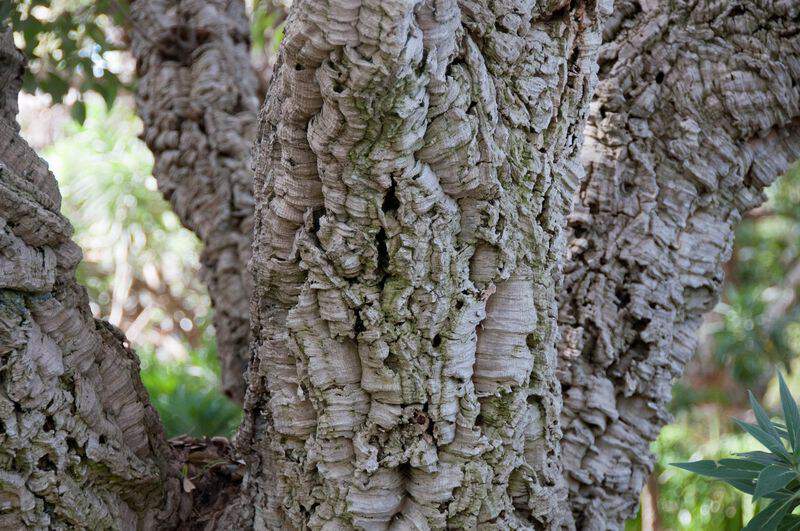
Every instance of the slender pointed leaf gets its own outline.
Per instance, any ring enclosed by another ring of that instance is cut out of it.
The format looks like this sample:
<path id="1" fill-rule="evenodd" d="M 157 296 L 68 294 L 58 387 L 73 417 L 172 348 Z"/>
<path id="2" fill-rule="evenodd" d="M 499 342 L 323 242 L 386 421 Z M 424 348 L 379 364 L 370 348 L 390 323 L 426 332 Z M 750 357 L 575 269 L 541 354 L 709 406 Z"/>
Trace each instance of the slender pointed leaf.
<path id="1" fill-rule="evenodd" d="M 708 460 L 682 463 L 672 463 L 672 465 L 697 474 L 719 479 L 748 480 L 756 480 L 760 471 L 750 469 L 746 469 L 721 466 L 714 461 Z"/>
<path id="2" fill-rule="evenodd" d="M 759 427 L 777 439 L 779 439 L 779 435 L 771 421 L 769 416 L 758 401 L 755 396 L 751 391 L 748 391 L 749 400 L 757 421 Z"/>
<path id="3" fill-rule="evenodd" d="M 788 513 L 793 509 L 797 502 L 794 498 L 783 501 L 778 500 L 772 502 L 765 508 L 758 513 L 743 529 L 743 531 L 776 531 L 779 524 Z"/>
<path id="4" fill-rule="evenodd" d="M 742 457 L 751 462 L 762 464 L 762 465 L 779 464 L 784 462 L 783 460 L 770 453 L 761 451 L 753 451 L 749 452 L 737 453 L 735 455 Z"/>
<path id="5" fill-rule="evenodd" d="M 721 481 L 727 483 L 735 488 L 740 491 L 752 496 L 755 492 L 755 481 L 753 480 L 729 479 L 725 479 Z"/>
<path id="6" fill-rule="evenodd" d="M 737 459 L 725 458 L 718 461 L 719 465 L 729 468 L 748 470 L 759 472 L 764 469 L 766 464 L 773 464 L 771 463 L 763 463 L 756 461 L 744 459 Z M 765 454 L 768 455 L 772 454 Z"/>
<path id="7" fill-rule="evenodd" d="M 796 472 L 783 466 L 774 464 L 764 468 L 760 473 L 757 480 L 754 496 L 755 500 L 783 488 L 798 476 Z"/>
<path id="8" fill-rule="evenodd" d="M 755 438 L 763 445 L 773 453 L 782 457 L 788 462 L 791 462 L 789 455 L 778 436 L 768 433 L 758 426 L 737 419 L 733 419 L 736 424 Z"/>
<path id="9" fill-rule="evenodd" d="M 783 377 L 779 372 L 779 379 L 781 402 L 790 444 L 795 455 L 800 454 L 800 411 L 795 400 L 793 398 Z"/>
<path id="10" fill-rule="evenodd" d="M 780 437 L 790 442 L 790 436 L 785 426 L 784 425 L 774 421 L 772 423 L 778 433 Z"/>

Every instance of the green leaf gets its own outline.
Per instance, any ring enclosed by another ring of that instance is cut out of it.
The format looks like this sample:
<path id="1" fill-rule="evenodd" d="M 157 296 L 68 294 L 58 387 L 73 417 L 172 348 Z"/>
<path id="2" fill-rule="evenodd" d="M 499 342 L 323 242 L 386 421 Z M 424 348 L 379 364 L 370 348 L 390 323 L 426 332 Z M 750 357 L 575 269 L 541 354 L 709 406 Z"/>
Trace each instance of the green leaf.
<path id="1" fill-rule="evenodd" d="M 754 500 L 775 492 L 789 484 L 797 475 L 794 471 L 783 466 L 773 464 L 764 468 L 759 475 L 757 481 L 754 496 Z"/>
<path id="2" fill-rule="evenodd" d="M 718 460 L 719 465 L 731 468 L 735 468 L 759 472 L 765 468 L 765 464 L 757 461 L 742 459 L 734 459 L 727 458 Z M 770 453 L 765 455 L 771 455 Z"/>
<path id="3" fill-rule="evenodd" d="M 50 95 L 53 99 L 54 103 L 61 103 L 63 97 L 67 92 L 69 88 L 68 83 L 57 75 L 49 72 L 45 79 L 41 80 L 39 83 L 39 88 Z"/>
<path id="4" fill-rule="evenodd" d="M 755 480 L 759 474 L 758 470 L 731 467 L 721 465 L 714 461 L 710 460 L 701 460 L 701 461 L 678 463 L 672 463 L 673 466 L 687 470 L 691 472 L 709 477 L 720 479 L 745 480 Z"/>
<path id="5" fill-rule="evenodd" d="M 778 531 L 795 531 L 800 530 L 800 515 L 787 514 L 780 523 L 777 528 Z"/>
<path id="6" fill-rule="evenodd" d="M 70 113 L 73 119 L 82 126 L 86 118 L 86 105 L 83 101 L 79 100 L 74 102 L 70 110 Z"/>
<path id="7" fill-rule="evenodd" d="M 772 502 L 755 516 L 743 529 L 743 531 L 776 531 L 779 525 L 787 514 L 793 509 L 797 501 L 793 498 L 784 501 L 778 500 Z"/>
<path id="8" fill-rule="evenodd" d="M 736 453 L 735 455 L 742 457 L 751 462 L 763 465 L 778 464 L 784 463 L 785 461 L 768 452 L 756 451 L 752 451 L 750 452 Z"/>
<path id="9" fill-rule="evenodd" d="M 759 426 L 763 430 L 771 435 L 776 439 L 780 438 L 778 433 L 775 427 L 772 423 L 769 416 L 760 404 L 753 393 L 748 391 L 749 400 Z"/>
<path id="10" fill-rule="evenodd" d="M 10 0 L 0 0 L 0 25 L 5 26 L 6 24 L 6 20 L 9 16 L 11 12 L 12 6 Z"/>
<path id="11" fill-rule="evenodd" d="M 108 72 L 104 72 L 102 77 L 92 83 L 92 87 L 102 96 L 105 102 L 107 109 L 111 110 L 115 101 L 120 83 L 119 79 L 114 75 Z"/>
<path id="12" fill-rule="evenodd" d="M 787 430 L 786 431 L 786 426 L 778 422 L 772 421 L 772 423 L 774 427 L 778 433 L 780 437 L 790 442 L 789 434 Z"/>
<path id="13" fill-rule="evenodd" d="M 755 482 L 752 480 L 747 480 L 729 479 L 727 480 L 721 480 L 737 489 L 743 492 L 752 496 L 755 492 Z M 771 497 L 770 495 L 765 497 Z"/>
<path id="14" fill-rule="evenodd" d="M 733 419 L 736 424 L 755 438 L 774 454 L 783 457 L 789 464 L 790 462 L 789 455 L 780 440 L 777 434 L 770 434 L 758 426 L 737 419 Z"/>
<path id="15" fill-rule="evenodd" d="M 781 373 L 778 372 L 779 379 L 781 402 L 790 443 L 795 456 L 800 452 L 800 413 L 796 402 L 792 396 Z"/>

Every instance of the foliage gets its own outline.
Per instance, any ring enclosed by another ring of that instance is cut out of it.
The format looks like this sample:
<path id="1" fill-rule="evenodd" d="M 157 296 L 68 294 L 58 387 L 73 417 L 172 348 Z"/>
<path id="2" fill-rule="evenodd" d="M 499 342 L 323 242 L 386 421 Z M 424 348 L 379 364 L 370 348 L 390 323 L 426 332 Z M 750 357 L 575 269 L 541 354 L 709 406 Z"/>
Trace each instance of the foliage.
<path id="1" fill-rule="evenodd" d="M 178 360 L 161 360 L 151 348 L 139 348 L 139 355 L 142 361 L 142 380 L 150 395 L 151 402 L 159 412 L 168 437 L 186 434 L 194 436 L 233 435 L 241 419 L 241 409 L 221 394 L 219 387 L 219 367 L 213 334 L 208 333 L 200 349 L 191 351 L 188 357 Z"/>
<path id="2" fill-rule="evenodd" d="M 81 124 L 87 113 L 86 95 L 90 93 L 100 94 L 110 110 L 119 94 L 129 94 L 133 85 L 133 62 L 127 50 L 129 38 L 125 32 L 135 31 L 130 21 L 128 0 L 0 0 L 0 28 L 9 23 L 14 31 L 15 42 L 28 59 L 22 90 L 33 95 L 37 90 L 50 96 L 55 104 L 69 102 L 72 117 Z M 282 24 L 286 15 L 283 7 L 268 0 L 251 0 L 246 2 L 251 20 L 251 38 L 254 54 L 273 56 L 282 37 Z"/>
<path id="3" fill-rule="evenodd" d="M 637 531 L 644 528 L 642 524 L 643 512 L 652 519 L 657 519 L 657 528 L 677 530 L 738 531 L 755 510 L 750 498 L 724 483 L 710 482 L 699 476 L 668 465 L 689 455 L 695 458 L 705 457 L 719 459 L 734 453 L 747 451 L 749 442 L 745 436 L 725 430 L 719 421 L 719 412 L 717 408 L 698 408 L 691 411 L 681 412 L 676 422 L 664 427 L 652 449 L 657 458 L 652 479 L 647 485 L 642 497 L 656 497 L 654 506 L 640 510 L 640 514 L 626 525 L 626 531 Z"/>
<path id="4" fill-rule="evenodd" d="M 800 503 L 800 411 L 782 376 L 779 373 L 780 399 L 783 413 L 782 422 L 773 421 L 752 393 L 748 395 L 756 420 L 755 424 L 734 419 L 737 425 L 761 443 L 769 452 L 755 451 L 737 453 L 738 459 L 727 458 L 717 461 L 705 460 L 673 464 L 678 467 L 698 474 L 720 480 L 747 494 L 752 495 L 754 500 L 764 500 L 765 504 L 744 529 L 748 531 L 757 531 L 800 529 L 800 516 L 791 513 Z"/>
<path id="5" fill-rule="evenodd" d="M 275 55 L 283 35 L 283 24 L 285 20 L 286 13 L 282 6 L 276 6 L 275 3 L 269 0 L 253 0 L 247 4 L 251 13 L 250 19 L 251 21 L 251 41 L 252 51 L 254 54 L 265 53 L 270 53 Z"/>
<path id="6" fill-rule="evenodd" d="M 61 103 L 71 88 L 76 89 L 78 96 L 72 103 L 72 116 L 81 123 L 86 115 L 86 105 L 82 95 L 90 91 L 100 94 L 110 109 L 119 91 L 130 86 L 123 75 L 120 52 L 126 48 L 119 29 L 127 19 L 127 2 L 123 0 L 0 0 L 0 24 L 10 23 L 14 30 L 15 40 L 29 61 L 22 89 L 33 94 L 37 89 L 50 95 L 54 103 Z"/>

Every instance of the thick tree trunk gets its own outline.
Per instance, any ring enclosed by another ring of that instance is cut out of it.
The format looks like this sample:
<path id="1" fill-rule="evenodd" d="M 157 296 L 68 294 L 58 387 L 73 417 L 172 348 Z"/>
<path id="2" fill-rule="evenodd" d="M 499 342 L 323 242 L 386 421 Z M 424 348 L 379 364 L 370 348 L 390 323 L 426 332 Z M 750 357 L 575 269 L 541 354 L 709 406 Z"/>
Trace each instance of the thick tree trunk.
<path id="1" fill-rule="evenodd" d="M 371 0 L 347 3 L 306 0 L 293 4 L 275 76 L 261 119 L 256 165 L 256 225 L 254 249 L 253 354 L 245 418 L 238 442 L 248 464 L 242 518 L 258 528 L 397 529 L 557 526 L 564 522 L 565 486 L 559 468 L 559 389 L 555 377 L 556 291 L 563 248 L 562 225 L 581 172 L 578 157 L 585 115 L 594 85 L 600 7 L 594 2 L 545 2 L 535 6 L 476 2 Z"/>
<path id="2" fill-rule="evenodd" d="M 656 2 L 624 0 L 607 26 L 606 43 L 601 51 L 600 82 L 589 119 L 584 150 L 587 175 L 570 221 L 571 237 L 559 320 L 562 334 L 559 375 L 564 394 L 562 461 L 570 487 L 570 503 L 580 529 L 619 528 L 635 511 L 639 495 L 654 462 L 648 448 L 669 418 L 666 408 L 673 381 L 695 349 L 701 316 L 717 302 L 722 276 L 722 265 L 730 256 L 734 226 L 743 214 L 763 201 L 762 190 L 800 156 L 800 3 L 777 0 L 726 2 L 703 0 Z"/>
<path id="3" fill-rule="evenodd" d="M 84 289 L 76 283 L 74 272 L 82 253 L 70 239 L 72 227 L 59 212 L 60 197 L 54 176 L 19 135 L 15 120 L 23 60 L 13 45 L 10 30 L 0 33 L 0 266 L 0 501 L 0 529 L 86 528 L 149 528 L 177 523 L 182 503 L 178 470 L 166 459 L 170 454 L 157 416 L 140 382 L 138 359 L 127 347 L 123 336 L 112 326 L 92 318 Z"/>
<path id="4" fill-rule="evenodd" d="M 258 101 L 256 94 L 258 82 L 249 57 L 249 22 L 241 0 L 134 0 L 131 7 L 132 23 L 129 29 L 138 74 L 137 107 L 144 124 L 144 138 L 155 157 L 154 173 L 159 187 L 184 225 L 197 234 L 204 246 L 201 257 L 202 278 L 208 289 L 214 308 L 214 323 L 221 366 L 223 391 L 241 404 L 244 394 L 244 373 L 249 357 L 249 318 L 250 276 L 247 271 L 252 239 L 254 202 L 252 188 L 252 173 L 249 154 L 255 135 Z"/>

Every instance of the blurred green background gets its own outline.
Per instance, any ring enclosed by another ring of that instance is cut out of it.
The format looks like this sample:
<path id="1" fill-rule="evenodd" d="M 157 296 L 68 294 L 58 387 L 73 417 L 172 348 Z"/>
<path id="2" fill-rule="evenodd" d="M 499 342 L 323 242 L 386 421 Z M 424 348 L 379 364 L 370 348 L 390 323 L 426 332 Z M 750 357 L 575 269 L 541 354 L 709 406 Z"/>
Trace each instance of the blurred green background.
<path id="1" fill-rule="evenodd" d="M 137 136 L 142 128 L 134 113 L 130 89 L 133 83 L 132 62 L 126 51 L 124 32 L 126 1 L 28 0 L 12 4 L 0 1 L 0 15 L 9 15 L 16 30 L 15 39 L 31 60 L 19 113 L 24 135 L 49 162 L 58 179 L 64 198 L 63 209 L 76 228 L 75 238 L 86 254 L 78 275 L 91 294 L 93 312 L 124 330 L 142 359 L 143 379 L 170 435 L 233 435 L 242 411 L 220 393 L 209 301 L 198 276 L 198 240 L 182 227 L 157 190 L 151 172 L 152 156 Z M 627 530 L 674 529 L 735 530 L 752 517 L 755 509 L 750 499 L 727 486 L 667 465 L 671 462 L 718 458 L 757 448 L 757 443 L 734 429 L 729 417 L 749 418 L 746 388 L 774 410 L 779 403 L 774 371 L 783 370 L 796 397 L 800 394 L 797 356 L 800 352 L 800 171 L 796 168 L 768 189 L 769 202 L 748 214 L 737 230 L 734 255 L 726 267 L 726 283 L 721 304 L 704 320 L 699 350 L 676 387 L 671 407 L 675 418 L 652 447 L 659 460 L 642 496 L 642 507 L 637 518 L 628 523 Z M 282 31 L 285 8 L 275 0 L 248 0 L 252 20 L 253 61 L 266 83 Z"/>

